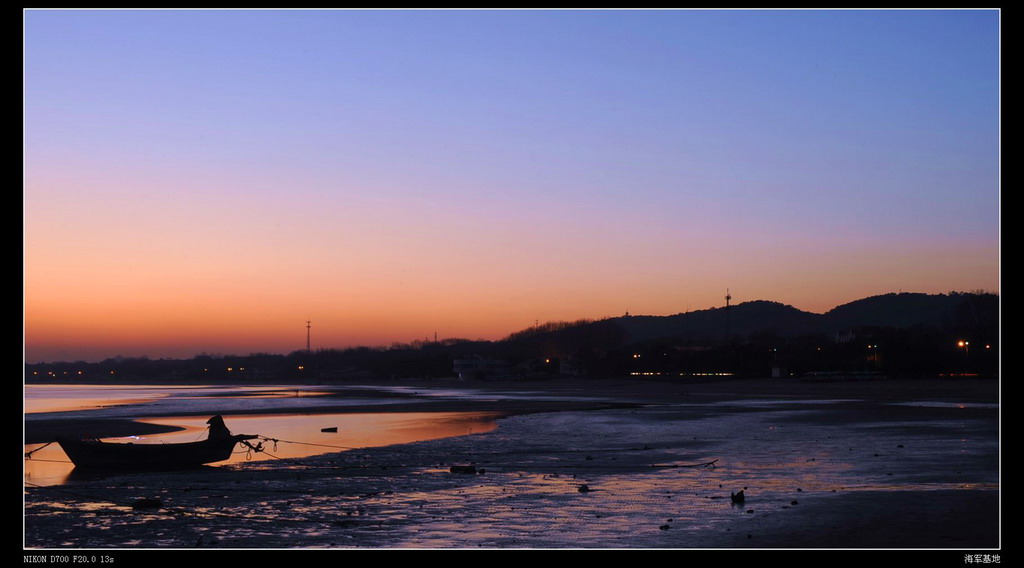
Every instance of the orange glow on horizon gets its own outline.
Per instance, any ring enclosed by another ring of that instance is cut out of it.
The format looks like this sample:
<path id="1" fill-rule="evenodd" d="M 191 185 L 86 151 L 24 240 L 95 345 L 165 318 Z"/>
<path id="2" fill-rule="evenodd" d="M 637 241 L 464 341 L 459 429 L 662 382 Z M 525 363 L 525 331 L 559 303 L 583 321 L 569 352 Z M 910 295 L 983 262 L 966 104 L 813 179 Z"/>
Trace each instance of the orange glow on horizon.
<path id="1" fill-rule="evenodd" d="M 339 221 L 328 212 L 347 209 L 333 202 L 313 213 L 296 203 L 251 203 L 240 217 L 219 201 L 199 213 L 178 210 L 180 203 L 166 204 L 177 216 L 118 216 L 106 210 L 88 221 L 70 218 L 55 226 L 27 222 L 25 256 L 25 345 L 27 361 L 101 359 L 117 355 L 190 357 L 198 353 L 291 352 L 305 347 L 305 319 L 313 320 L 312 347 L 388 346 L 433 337 L 496 340 L 540 322 L 616 317 L 626 312 L 638 315 L 667 315 L 722 306 L 724 289 L 733 290 L 733 304 L 753 300 L 776 301 L 819 314 L 850 301 L 899 290 L 933 293 L 978 289 L 977 274 L 997 274 L 997 257 L 981 245 L 908 241 L 899 250 L 869 236 L 855 242 L 818 238 L 800 229 L 780 227 L 756 238 L 738 232 L 722 234 L 721 246 L 743 253 L 738 257 L 709 246 L 700 225 L 664 224 L 654 227 L 637 212 L 622 211 L 615 230 L 564 208 L 528 212 L 521 225 L 499 217 L 479 217 L 467 204 L 448 210 L 420 196 L 407 197 L 403 212 L 376 210 L 362 218 L 350 215 Z M 122 189 L 109 189 L 124 210 L 151 208 Z M 35 191 L 26 209 L 45 210 L 47 191 Z M 950 254 L 975 264 L 961 271 L 947 269 Z M 187 231 L 174 224 L 185 218 Z"/>
<path id="2" fill-rule="evenodd" d="M 764 299 L 818 314 L 852 301 L 900 290 L 931 294 L 1000 288 L 999 10 L 830 12 L 684 11 L 586 12 L 392 11 L 28 10 L 23 14 L 23 169 L 24 345 L 26 361 L 97 360 L 112 356 L 189 357 L 197 353 L 287 352 L 306 348 L 305 320 L 312 320 L 312 349 L 386 345 L 435 337 L 496 340 L 540 322 L 617 317 L 625 313 L 661 316 L 722 306 L 728 289 L 734 304 Z"/>

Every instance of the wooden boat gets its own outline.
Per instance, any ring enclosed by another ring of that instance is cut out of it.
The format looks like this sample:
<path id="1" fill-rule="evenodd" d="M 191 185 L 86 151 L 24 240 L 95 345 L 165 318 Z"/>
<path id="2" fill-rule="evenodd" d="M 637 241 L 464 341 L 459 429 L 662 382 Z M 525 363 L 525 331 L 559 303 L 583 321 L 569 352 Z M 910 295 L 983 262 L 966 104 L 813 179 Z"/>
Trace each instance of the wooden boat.
<path id="1" fill-rule="evenodd" d="M 57 437 L 57 442 L 77 468 L 116 470 L 172 470 L 192 468 L 229 459 L 236 444 L 259 437 L 254 435 L 236 435 L 229 432 L 220 416 L 215 416 L 208 421 L 210 432 L 207 439 L 188 443 L 162 444 L 109 443 L 98 440 L 73 439 Z"/>

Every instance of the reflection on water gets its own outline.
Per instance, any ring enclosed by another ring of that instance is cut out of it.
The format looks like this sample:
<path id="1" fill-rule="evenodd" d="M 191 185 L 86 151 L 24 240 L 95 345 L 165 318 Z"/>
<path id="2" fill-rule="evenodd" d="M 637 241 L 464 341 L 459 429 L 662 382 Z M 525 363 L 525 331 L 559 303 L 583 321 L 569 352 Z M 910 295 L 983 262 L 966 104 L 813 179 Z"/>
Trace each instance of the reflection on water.
<path id="1" fill-rule="evenodd" d="M 300 386 L 231 386 L 195 385 L 185 386 L 151 385 L 26 385 L 24 389 L 24 413 L 31 414 L 106 409 L 131 405 L 148 408 L 173 404 L 174 408 L 197 407 L 205 401 L 223 406 L 226 399 L 229 406 L 243 404 L 254 399 L 306 399 L 303 404 L 314 404 L 316 400 L 334 393 L 320 388 Z"/>
<path id="2" fill-rule="evenodd" d="M 264 442 L 266 452 L 258 454 L 239 450 L 229 462 L 283 458 L 294 458 L 359 448 L 382 446 L 485 432 L 494 430 L 496 415 L 488 413 L 367 413 L 300 415 L 289 414 L 236 416 L 225 417 L 226 423 L 233 433 L 258 435 L 277 440 L 276 449 L 273 441 Z M 162 419 L 147 419 L 142 422 L 186 427 L 184 431 L 145 437 L 138 442 L 174 443 L 189 442 L 205 437 L 206 417 L 179 417 Z M 337 428 L 338 432 L 321 432 L 325 428 Z"/>
<path id="3" fill-rule="evenodd" d="M 240 445 L 230 462 L 295 458 L 356 448 L 396 444 L 489 431 L 495 427 L 496 415 L 476 413 L 294 414 L 299 409 L 373 403 L 398 404 L 411 401 L 422 392 L 400 392 L 405 396 L 376 400 L 357 390 L 288 385 L 250 386 L 190 385 L 24 385 L 24 411 L 26 420 L 51 419 L 46 413 L 58 412 L 97 418 L 123 418 L 184 428 L 172 433 L 108 441 L 143 443 L 179 443 L 196 441 L 205 437 L 206 421 L 213 414 L 227 415 L 228 427 L 236 433 L 261 435 L 278 440 L 264 442 L 264 453 L 253 453 Z M 26 482 L 43 486 L 65 483 L 73 467 L 57 444 L 53 444 L 33 453 L 31 460 L 25 460 L 24 478 Z M 25 452 L 32 452 L 44 444 L 25 445 Z M 282 413 L 254 415 L 255 410 Z M 337 428 L 337 432 L 321 432 L 325 428 Z M 194 413 L 205 413 L 201 416 L 180 416 Z"/>
<path id="4" fill-rule="evenodd" d="M 139 404 L 156 400 L 171 395 L 175 389 L 167 386 L 137 386 L 89 385 L 26 385 L 24 389 L 24 412 L 28 414 L 46 412 L 57 412 L 86 410 L 126 404 Z"/>
<path id="5" fill-rule="evenodd" d="M 484 437 L 469 436 L 339 454 L 285 480 L 274 467 L 251 467 L 275 473 L 243 493 L 214 482 L 187 493 L 190 512 L 210 515 L 207 522 L 148 522 L 147 513 L 103 514 L 102 510 L 124 493 L 119 482 L 97 483 L 72 505 L 44 490 L 28 489 L 26 538 L 34 543 L 72 547 L 106 546 L 193 547 L 201 538 L 228 547 L 412 547 L 693 548 L 730 546 L 797 529 L 791 537 L 820 544 L 822 516 L 846 507 L 853 495 L 859 508 L 884 492 L 884 499 L 908 504 L 898 492 L 926 504 L 954 493 L 999 488 L 998 443 L 992 414 L 911 410 L 892 421 L 894 406 L 879 414 L 859 414 L 852 420 L 821 420 L 832 410 L 849 410 L 848 400 L 809 401 L 752 399 L 724 405 L 692 403 L 584 412 L 550 412 L 510 418 Z M 260 460 L 265 464 L 295 456 L 493 430 L 495 417 L 484 414 L 294 414 L 284 415 L 225 414 L 231 431 L 277 438 L 279 443 L 263 442 L 270 455 L 237 453 L 233 461 Z M 186 442 L 204 438 L 207 416 L 159 418 L 150 410 L 145 421 L 180 426 L 185 430 L 138 441 Z M 454 462 L 486 466 L 486 474 L 466 475 L 449 471 Z M 188 487 L 162 477 L 159 483 L 139 484 L 152 491 Z M 79 477 L 64 465 L 53 484 Z M 732 504 L 730 494 L 744 489 L 745 504 Z M 842 513 L 857 525 L 861 509 Z M 362 464 L 389 465 L 398 463 L 404 467 L 360 468 Z M 976 496 L 969 494 L 952 502 L 959 503 Z M 838 536 L 828 544 L 846 545 Z"/>
<path id="6" fill-rule="evenodd" d="M 899 406 L 907 406 L 927 408 L 955 408 L 964 409 L 968 408 L 991 409 L 998 409 L 1000 404 L 994 403 L 975 403 L 953 402 L 925 401 L 916 401 L 912 402 L 897 402 L 888 404 Z"/>
<path id="7" fill-rule="evenodd" d="M 239 444 L 230 460 L 215 465 L 241 462 L 298 458 L 359 448 L 383 446 L 487 432 L 496 427 L 497 414 L 474 412 L 427 413 L 299 414 L 229 416 L 224 420 L 233 433 L 258 435 L 274 439 L 263 441 L 263 452 L 255 453 Z M 71 481 L 73 466 L 57 444 L 52 444 L 32 454 L 32 459 L 25 460 L 24 482 L 38 485 L 56 485 Z M 176 426 L 185 429 L 171 433 L 123 438 L 111 438 L 104 441 L 160 444 L 192 442 L 206 438 L 207 417 L 169 417 L 139 420 L 146 423 Z M 45 444 L 25 445 L 25 452 L 36 450 Z M 321 432 L 325 428 L 337 428 L 337 432 Z"/>

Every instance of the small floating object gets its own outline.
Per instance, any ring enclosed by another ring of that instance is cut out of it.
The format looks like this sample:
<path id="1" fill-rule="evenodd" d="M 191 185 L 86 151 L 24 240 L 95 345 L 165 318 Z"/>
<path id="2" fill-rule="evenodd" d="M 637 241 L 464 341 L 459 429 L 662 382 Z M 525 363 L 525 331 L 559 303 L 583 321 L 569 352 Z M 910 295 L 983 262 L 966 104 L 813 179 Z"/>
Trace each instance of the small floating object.
<path id="1" fill-rule="evenodd" d="M 731 501 L 734 503 L 744 503 L 745 499 L 744 491 L 742 490 L 737 493 L 731 493 Z"/>
<path id="2" fill-rule="evenodd" d="M 330 433 L 335 433 L 338 431 L 338 427 L 326 427 L 328 428 L 323 428 L 322 427 L 321 432 Z"/>
<path id="3" fill-rule="evenodd" d="M 585 493 L 590 491 L 589 485 L 583 484 L 578 487 L 578 492 Z"/>
<path id="4" fill-rule="evenodd" d="M 452 465 L 449 470 L 452 473 L 473 474 L 477 474 L 477 470 L 474 466 Z"/>

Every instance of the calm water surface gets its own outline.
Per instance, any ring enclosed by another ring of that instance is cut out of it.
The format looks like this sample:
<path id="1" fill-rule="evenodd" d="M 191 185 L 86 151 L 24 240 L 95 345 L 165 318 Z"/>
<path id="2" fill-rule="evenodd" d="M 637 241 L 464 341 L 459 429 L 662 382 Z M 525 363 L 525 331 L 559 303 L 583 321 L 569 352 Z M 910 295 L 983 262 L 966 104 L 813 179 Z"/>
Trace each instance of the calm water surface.
<path id="1" fill-rule="evenodd" d="M 131 418 L 141 422 L 179 427 L 183 430 L 164 434 L 104 439 L 113 442 L 151 443 L 155 444 L 191 442 L 206 438 L 207 416 L 181 416 L 174 412 L 209 410 L 211 414 L 224 412 L 228 428 L 235 433 L 260 435 L 272 439 L 263 441 L 263 452 L 257 453 L 240 446 L 229 461 L 218 464 L 296 458 L 361 448 L 383 446 L 485 432 L 495 429 L 496 414 L 471 412 L 315 413 L 302 413 L 301 409 L 314 409 L 318 406 L 385 402 L 398 405 L 415 399 L 323 398 L 324 390 L 316 387 L 131 386 L 26 385 L 25 390 L 25 421 L 57 417 Z M 67 482 L 74 468 L 58 445 L 53 444 L 33 453 L 32 459 L 25 460 L 24 481 L 38 485 L 53 485 Z M 280 414 L 235 414 L 246 409 L 266 411 L 279 408 Z M 27 444 L 25 452 L 39 449 L 44 444 Z"/>

